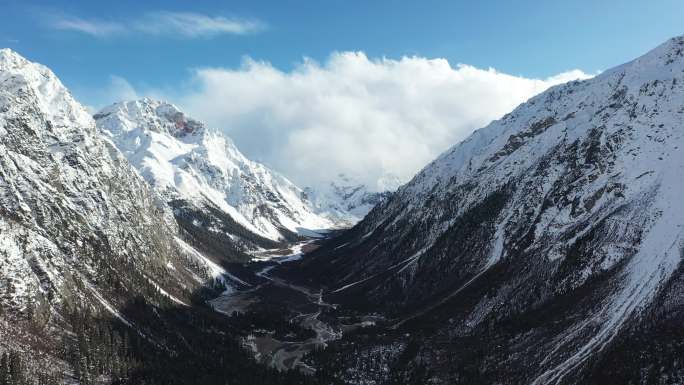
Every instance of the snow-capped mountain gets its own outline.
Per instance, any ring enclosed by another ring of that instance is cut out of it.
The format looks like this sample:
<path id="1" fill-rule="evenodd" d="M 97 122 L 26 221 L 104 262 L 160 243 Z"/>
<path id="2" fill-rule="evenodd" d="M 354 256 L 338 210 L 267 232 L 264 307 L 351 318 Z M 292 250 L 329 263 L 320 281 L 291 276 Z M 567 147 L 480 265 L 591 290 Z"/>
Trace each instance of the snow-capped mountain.
<path id="1" fill-rule="evenodd" d="M 353 225 L 360 221 L 374 206 L 383 201 L 390 195 L 392 191 L 396 190 L 401 184 L 397 178 L 385 178 L 380 192 L 371 191 L 365 184 L 358 182 L 353 178 L 344 174 L 339 174 L 336 179 L 321 187 L 308 187 L 304 189 L 306 198 L 310 201 L 316 212 L 331 219 L 336 223 L 349 225 Z"/>
<path id="2" fill-rule="evenodd" d="M 669 41 L 641 57 L 590 79 L 552 87 L 448 150 L 374 210 L 358 225 L 302 261 L 303 277 L 316 277 L 329 287 L 328 300 L 361 309 L 382 309 L 395 320 L 394 329 L 419 332 L 417 358 L 443 383 L 507 383 L 524 384 L 611 383 L 658 383 L 662 378 L 683 379 L 684 367 L 681 362 L 684 336 L 671 327 L 684 321 L 684 275 L 681 268 L 684 233 L 684 36 Z"/>
<path id="3" fill-rule="evenodd" d="M 77 305 L 93 314 L 105 314 L 135 329 L 135 323 L 119 310 L 135 297 L 144 295 L 147 303 L 185 306 L 198 288 L 211 278 L 212 266 L 177 239 L 178 230 L 171 212 L 110 141 L 100 135 L 91 116 L 74 99 L 53 73 L 44 66 L 30 62 L 11 50 L 1 49 L 0 55 L 0 283 L 0 351 L 11 349 L 36 353 L 30 365 L 40 366 L 63 351 L 65 346 L 56 343 L 71 333 L 66 314 Z"/>
<path id="4" fill-rule="evenodd" d="M 185 229 L 205 243 L 209 236 L 226 238 L 223 243 L 236 242 L 245 250 L 261 246 L 272 246 L 277 242 L 294 239 L 299 235 L 315 235 L 315 230 L 326 229 L 334 226 L 333 222 L 315 212 L 304 197 L 303 191 L 284 177 L 245 157 L 228 137 L 187 116 L 174 105 L 149 99 L 118 103 L 105 108 L 95 115 L 98 127 L 111 139 L 150 184 L 171 204 Z M 198 228 L 204 228 L 200 234 Z"/>

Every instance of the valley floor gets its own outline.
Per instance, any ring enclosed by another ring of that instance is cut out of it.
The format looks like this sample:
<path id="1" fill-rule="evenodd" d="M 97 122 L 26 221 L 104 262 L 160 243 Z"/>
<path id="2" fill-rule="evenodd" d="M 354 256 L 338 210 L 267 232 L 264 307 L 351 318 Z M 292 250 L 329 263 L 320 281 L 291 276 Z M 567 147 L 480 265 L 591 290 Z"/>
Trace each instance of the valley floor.
<path id="1" fill-rule="evenodd" d="M 243 283 L 239 289 L 229 288 L 218 297 L 209 302 L 215 310 L 226 315 L 243 332 L 242 343 L 261 362 L 283 371 L 296 369 L 304 373 L 313 374 L 317 369 L 304 362 L 304 358 L 308 353 L 325 348 L 329 342 L 340 339 L 344 333 L 360 327 L 372 325 L 377 317 L 364 317 L 358 322 L 344 323 L 332 315 L 337 307 L 324 301 L 322 290 L 297 285 L 273 274 L 274 270 L 283 265 L 300 259 L 305 252 L 315 250 L 318 240 L 309 240 L 293 244 L 288 248 L 262 251 L 254 256 L 252 262 L 232 271 Z"/>

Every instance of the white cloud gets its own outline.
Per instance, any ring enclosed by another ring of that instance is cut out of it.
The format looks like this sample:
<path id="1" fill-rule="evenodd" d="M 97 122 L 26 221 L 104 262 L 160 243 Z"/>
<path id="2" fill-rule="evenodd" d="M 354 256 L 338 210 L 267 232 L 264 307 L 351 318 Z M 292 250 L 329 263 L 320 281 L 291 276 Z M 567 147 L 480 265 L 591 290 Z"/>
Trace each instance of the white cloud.
<path id="1" fill-rule="evenodd" d="M 132 85 L 125 79 L 119 76 L 111 75 L 110 78 L 110 82 L 108 86 L 105 90 L 105 94 L 112 98 L 112 96 L 117 100 L 133 100 L 140 99 L 140 97 Z"/>
<path id="2" fill-rule="evenodd" d="M 439 154 L 480 127 L 510 111 L 521 102 L 555 84 L 589 76 L 577 69 L 545 79 L 531 79 L 505 74 L 492 69 L 483 70 L 467 65 L 451 66 L 446 60 L 406 57 L 399 60 L 384 59 L 372 60 L 358 52 L 334 53 L 323 65 L 306 59 L 292 72 L 283 72 L 266 63 L 246 59 L 241 69 L 206 68 L 195 71 L 191 88 L 170 97 L 196 117 L 224 130 L 250 158 L 262 161 L 302 185 L 315 185 L 339 173 L 354 175 L 373 187 L 384 174 L 393 174 L 404 180 L 408 179 Z"/>
<path id="3" fill-rule="evenodd" d="M 146 15 L 142 21 L 137 23 L 135 28 L 141 31 L 152 34 L 161 35 L 176 35 L 189 38 L 204 37 L 209 37 L 221 34 L 230 34 L 243 35 L 258 32 L 264 28 L 264 23 L 257 21 L 232 18 L 232 19 L 219 16 L 215 17 L 195 13 L 179 12 L 154 12 Z"/>
<path id="4" fill-rule="evenodd" d="M 98 87 L 76 88 L 72 89 L 78 100 L 82 102 L 88 101 L 84 105 L 89 112 L 93 114 L 114 101 L 131 100 L 135 100 L 143 98 L 126 79 L 115 75 L 110 75 L 108 84 Z M 160 95 L 153 89 L 145 89 L 145 95 L 151 97 L 156 97 Z"/>
<path id="5" fill-rule="evenodd" d="M 158 11 L 159 12 L 150 12 L 136 18 L 131 18 L 124 21 L 114 21 L 99 19 L 87 19 L 61 14 L 46 15 L 54 29 L 75 31 L 99 38 L 138 33 L 153 35 L 186 38 L 206 38 L 224 34 L 243 35 L 257 33 L 265 28 L 265 24 L 260 21 L 235 18 L 228 18 L 220 16 L 210 16 L 198 13 Z"/>
<path id="6" fill-rule="evenodd" d="M 68 16 L 56 16 L 52 22 L 52 27 L 62 30 L 69 30 L 87 34 L 96 37 L 104 37 L 125 32 L 126 28 L 122 24 L 101 20 L 88 20 L 76 17 Z"/>

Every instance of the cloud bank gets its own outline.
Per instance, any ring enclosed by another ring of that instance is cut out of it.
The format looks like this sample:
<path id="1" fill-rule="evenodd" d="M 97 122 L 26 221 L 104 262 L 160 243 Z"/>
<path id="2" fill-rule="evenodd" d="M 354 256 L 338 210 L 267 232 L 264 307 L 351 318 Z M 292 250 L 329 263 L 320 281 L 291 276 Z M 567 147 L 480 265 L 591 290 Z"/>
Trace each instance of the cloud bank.
<path id="1" fill-rule="evenodd" d="M 235 18 L 229 18 L 221 16 L 210 16 L 198 13 L 158 11 L 146 13 L 139 17 L 123 21 L 81 18 L 69 15 L 59 14 L 46 15 L 51 27 L 55 29 L 73 31 L 100 38 L 134 34 L 142 34 L 186 38 L 208 38 L 223 34 L 242 35 L 257 33 L 265 28 L 265 24 L 260 21 Z"/>
<path id="2" fill-rule="evenodd" d="M 466 137 L 476 129 L 501 116 L 529 98 L 553 85 L 590 76 L 579 70 L 568 71 L 546 79 L 531 79 L 461 64 L 452 67 L 447 60 L 406 57 L 396 60 L 383 58 L 372 60 L 360 52 L 334 53 L 323 65 L 306 59 L 290 72 L 283 72 L 267 63 L 246 59 L 240 68 L 204 68 L 195 70 L 188 89 L 167 97 L 207 124 L 225 131 L 248 157 L 263 162 L 304 186 L 325 183 L 339 173 L 352 175 L 372 188 L 378 188 L 378 181 L 389 174 L 406 181 L 443 151 Z"/>

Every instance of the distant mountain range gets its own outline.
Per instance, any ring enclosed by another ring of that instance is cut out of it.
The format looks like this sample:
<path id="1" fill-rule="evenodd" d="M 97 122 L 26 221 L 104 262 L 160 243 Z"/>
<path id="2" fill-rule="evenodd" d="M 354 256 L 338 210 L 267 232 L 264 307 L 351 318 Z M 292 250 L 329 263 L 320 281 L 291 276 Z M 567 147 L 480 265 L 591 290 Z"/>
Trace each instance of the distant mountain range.
<path id="1" fill-rule="evenodd" d="M 314 188 L 310 187 L 305 188 L 304 191 L 306 198 L 312 205 L 315 211 L 327 217 L 332 219 L 337 223 L 348 226 L 352 226 L 362 219 L 374 206 L 388 198 L 402 183 L 396 178 L 386 178 L 385 190 L 381 192 L 375 192 L 370 190 L 367 186 L 344 174 L 339 174 L 336 178 L 321 187 Z"/>

